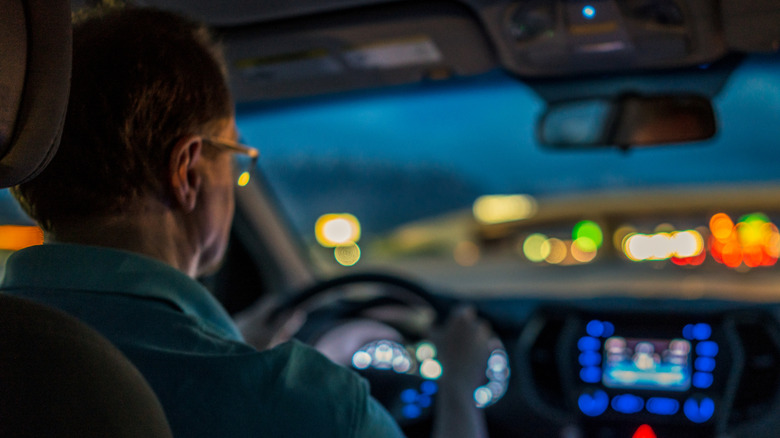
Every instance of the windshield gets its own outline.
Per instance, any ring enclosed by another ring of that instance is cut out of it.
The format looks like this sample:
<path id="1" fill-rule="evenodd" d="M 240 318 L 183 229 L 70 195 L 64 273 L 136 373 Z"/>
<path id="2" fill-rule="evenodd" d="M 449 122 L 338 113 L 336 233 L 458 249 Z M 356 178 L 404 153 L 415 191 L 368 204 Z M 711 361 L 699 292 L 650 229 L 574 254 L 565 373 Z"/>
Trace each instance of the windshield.
<path id="1" fill-rule="evenodd" d="M 445 83 L 426 83 L 377 92 L 359 92 L 279 103 L 239 107 L 238 124 L 245 141 L 261 149 L 261 170 L 319 270 L 329 273 L 346 269 L 392 268 L 440 282 L 464 293 L 473 293 L 474 282 L 462 282 L 461 278 L 478 278 L 477 272 L 491 275 L 491 288 L 509 288 L 536 275 L 555 276 L 564 267 L 586 273 L 600 266 L 619 266 L 656 271 L 662 266 L 730 272 L 771 271 L 777 258 L 776 207 L 770 202 L 780 179 L 777 115 L 780 111 L 780 73 L 778 56 L 756 56 L 743 60 L 713 100 L 718 126 L 717 136 L 706 142 L 627 150 L 552 151 L 537 144 L 536 125 L 546 105 L 530 87 L 499 72 Z M 741 255 L 739 263 L 719 249 L 711 225 L 718 212 L 729 216 Z M 677 250 L 672 246 L 648 256 L 640 247 L 632 254 L 625 240 L 635 234 L 667 241 L 686 240 L 697 249 Z M 735 228 L 756 218 L 768 230 L 760 245 L 766 257 L 757 262 L 750 258 L 749 242 Z M 590 242 L 577 239 L 590 232 Z"/>

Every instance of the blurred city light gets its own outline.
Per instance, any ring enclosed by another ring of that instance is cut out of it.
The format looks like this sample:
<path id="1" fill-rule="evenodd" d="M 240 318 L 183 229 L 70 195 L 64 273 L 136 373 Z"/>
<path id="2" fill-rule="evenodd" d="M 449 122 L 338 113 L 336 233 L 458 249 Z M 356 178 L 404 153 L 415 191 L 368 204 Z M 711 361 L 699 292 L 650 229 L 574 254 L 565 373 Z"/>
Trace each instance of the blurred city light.
<path id="1" fill-rule="evenodd" d="M 775 265 L 780 254 L 780 234 L 776 225 L 771 222 L 767 216 L 761 213 L 754 213 L 742 216 L 735 225 L 730 217 L 724 213 L 718 213 L 710 219 L 710 229 L 711 235 L 709 243 L 711 255 L 716 261 L 731 268 L 737 268 L 743 265 L 749 268 Z"/>
<path id="2" fill-rule="evenodd" d="M 600 226 L 595 222 L 587 220 L 583 220 L 576 224 L 573 229 L 572 238 L 576 246 L 578 246 L 581 251 L 589 253 L 597 251 L 603 245 L 603 233 Z"/>
<path id="3" fill-rule="evenodd" d="M 359 221 L 354 215 L 344 213 L 340 214 L 327 214 L 320 217 L 315 224 L 315 236 L 320 245 L 327 247 L 336 247 L 355 243 L 360 239 L 361 231 L 361 227 Z"/>
<path id="4" fill-rule="evenodd" d="M 484 224 L 495 224 L 516 221 L 526 219 L 535 215 L 537 210 L 537 203 L 533 197 L 526 195 L 487 195 L 479 197 L 474 203 L 473 208 L 474 217 L 480 222 Z"/>
<path id="5" fill-rule="evenodd" d="M 547 238 L 544 234 L 536 233 L 527 237 L 524 242 L 522 247 L 524 255 L 532 262 L 543 262 L 550 254 L 551 248 Z"/>
<path id="6" fill-rule="evenodd" d="M 624 238 L 623 247 L 624 254 L 631 260 L 636 261 L 659 260 L 665 260 L 673 258 L 682 259 L 697 257 L 704 251 L 704 239 L 698 231 L 694 230 L 664 232 L 653 234 L 642 234 L 638 233 L 630 234 Z"/>

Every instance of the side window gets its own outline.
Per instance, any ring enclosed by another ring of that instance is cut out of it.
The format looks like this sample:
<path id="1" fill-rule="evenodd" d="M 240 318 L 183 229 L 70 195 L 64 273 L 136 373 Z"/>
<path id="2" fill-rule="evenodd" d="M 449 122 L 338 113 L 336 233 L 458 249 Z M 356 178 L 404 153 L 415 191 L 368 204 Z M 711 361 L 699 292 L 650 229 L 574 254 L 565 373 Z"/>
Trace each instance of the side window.
<path id="1" fill-rule="evenodd" d="M 3 274 L 6 260 L 13 252 L 26 247 L 43 243 L 43 233 L 26 215 L 13 197 L 8 189 L 4 189 L 0 191 L 0 278 Z"/>

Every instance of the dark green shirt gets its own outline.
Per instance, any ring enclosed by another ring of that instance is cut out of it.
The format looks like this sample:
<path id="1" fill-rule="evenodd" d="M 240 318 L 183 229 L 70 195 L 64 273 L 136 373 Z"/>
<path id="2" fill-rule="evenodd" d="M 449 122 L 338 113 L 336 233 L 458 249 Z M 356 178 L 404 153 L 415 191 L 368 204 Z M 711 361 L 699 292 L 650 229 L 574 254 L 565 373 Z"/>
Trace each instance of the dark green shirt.
<path id="1" fill-rule="evenodd" d="M 291 342 L 267 351 L 259 352 L 242 341 L 240 334 L 225 311 L 204 287 L 179 271 L 161 262 L 134 253 L 81 245 L 47 244 L 18 251 L 9 258 L 0 291 L 40 302 L 70 313 L 94 327 L 123 351 L 148 380 L 164 407 L 175 437 L 396 437 L 402 435 L 392 418 L 369 394 L 366 382 L 354 373 L 333 363 L 315 351 L 297 342 Z"/>

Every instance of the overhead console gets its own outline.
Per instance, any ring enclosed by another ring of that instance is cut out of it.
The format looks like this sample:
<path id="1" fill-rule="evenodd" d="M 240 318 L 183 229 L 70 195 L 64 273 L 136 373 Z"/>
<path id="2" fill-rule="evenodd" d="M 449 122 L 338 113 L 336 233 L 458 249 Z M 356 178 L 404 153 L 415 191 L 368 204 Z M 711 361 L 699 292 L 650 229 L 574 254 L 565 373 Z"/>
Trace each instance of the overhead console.
<path id="1" fill-rule="evenodd" d="M 720 15 L 715 2 L 703 0 L 520 0 L 497 3 L 481 8 L 480 12 L 498 49 L 502 63 L 508 70 L 523 76 L 542 77 L 573 75 L 581 73 L 663 68 L 693 65 L 719 59 L 728 49 L 720 29 Z"/>
<path id="2" fill-rule="evenodd" d="M 540 311 L 521 342 L 519 362 L 527 361 L 528 378 L 532 382 L 525 395 L 545 405 L 538 411 L 569 420 L 584 437 L 619 436 L 635 436 L 640 427 L 646 427 L 658 436 L 679 437 L 746 436 L 751 429 L 763 423 L 762 430 L 767 431 L 765 421 L 773 421 L 780 375 L 780 345 L 776 322 L 768 313 L 739 311 L 690 315 L 673 312 L 644 313 L 548 309 Z"/>

